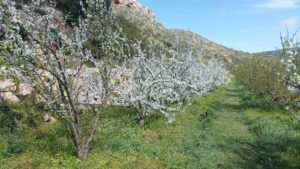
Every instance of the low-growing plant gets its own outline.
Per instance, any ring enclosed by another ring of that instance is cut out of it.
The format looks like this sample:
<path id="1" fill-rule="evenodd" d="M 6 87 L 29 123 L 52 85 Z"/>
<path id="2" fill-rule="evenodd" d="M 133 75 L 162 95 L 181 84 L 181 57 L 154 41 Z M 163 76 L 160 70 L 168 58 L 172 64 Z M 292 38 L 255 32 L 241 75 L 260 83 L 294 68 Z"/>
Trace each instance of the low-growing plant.
<path id="1" fill-rule="evenodd" d="M 24 147 L 24 143 L 22 139 L 16 136 L 13 136 L 11 134 L 7 140 L 7 143 L 5 148 L 2 151 L 2 156 L 6 158 L 9 158 L 14 156 L 15 155 L 22 153 L 22 150 L 23 152 L 25 145 Z"/>
<path id="2" fill-rule="evenodd" d="M 13 133 L 16 127 L 16 118 L 17 114 L 12 110 L 12 106 L 11 105 L 8 101 L 2 100 L 0 100 L 0 132 L 5 133 Z"/>

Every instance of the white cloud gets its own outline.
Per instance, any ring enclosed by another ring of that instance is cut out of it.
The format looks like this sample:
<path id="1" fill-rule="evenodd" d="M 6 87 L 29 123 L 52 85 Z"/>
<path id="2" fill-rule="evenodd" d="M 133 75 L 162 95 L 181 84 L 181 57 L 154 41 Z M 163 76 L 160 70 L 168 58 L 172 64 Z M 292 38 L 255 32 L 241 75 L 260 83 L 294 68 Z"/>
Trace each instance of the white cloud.
<path id="1" fill-rule="evenodd" d="M 254 5 L 256 6 L 256 7 L 272 9 L 276 9 L 291 8 L 299 8 L 300 6 L 299 0 L 264 0 L 264 2 L 259 4 Z"/>
<path id="2" fill-rule="evenodd" d="M 286 26 L 288 28 L 299 26 L 299 21 L 300 21 L 298 17 L 289 17 L 291 18 L 287 18 L 286 20 L 281 21 L 281 25 L 284 26 Z"/>

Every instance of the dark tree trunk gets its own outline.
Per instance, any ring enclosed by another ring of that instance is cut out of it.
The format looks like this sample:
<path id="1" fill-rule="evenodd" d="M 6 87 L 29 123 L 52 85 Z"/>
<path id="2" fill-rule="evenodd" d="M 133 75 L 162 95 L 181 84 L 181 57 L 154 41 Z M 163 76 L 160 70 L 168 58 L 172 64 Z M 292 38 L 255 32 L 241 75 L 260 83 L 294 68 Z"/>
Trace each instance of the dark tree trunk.
<path id="1" fill-rule="evenodd" d="M 145 113 L 146 112 L 143 111 L 139 112 L 139 124 L 140 126 L 144 126 L 145 120 Z"/>
<path id="2" fill-rule="evenodd" d="M 138 121 L 140 126 L 144 126 L 145 120 L 145 116 L 146 114 L 145 109 L 140 101 L 137 101 L 136 105 L 137 104 L 138 119 L 139 117 Z"/>

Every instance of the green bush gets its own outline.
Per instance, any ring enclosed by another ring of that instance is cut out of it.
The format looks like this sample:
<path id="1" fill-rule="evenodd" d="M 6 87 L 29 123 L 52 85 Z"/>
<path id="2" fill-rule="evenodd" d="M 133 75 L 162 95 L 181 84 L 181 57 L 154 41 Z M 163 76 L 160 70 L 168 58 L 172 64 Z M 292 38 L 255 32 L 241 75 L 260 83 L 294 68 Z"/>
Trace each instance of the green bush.
<path id="1" fill-rule="evenodd" d="M 239 63 L 232 68 L 232 72 L 235 76 L 237 82 L 245 86 L 250 90 L 256 94 L 260 96 L 266 97 L 268 100 L 280 106 L 288 105 L 292 103 L 297 96 L 297 95 L 291 93 L 283 82 L 281 78 L 278 74 L 284 74 L 284 66 L 280 63 L 279 59 L 273 58 L 275 59 L 267 59 L 263 58 L 253 57 L 245 60 Z"/>
<path id="2" fill-rule="evenodd" d="M 2 156 L 6 158 L 13 157 L 15 155 L 19 154 L 23 152 L 25 145 L 24 147 L 24 143 L 21 138 L 17 137 L 10 136 L 8 140 L 7 139 L 7 144 L 5 148 L 2 151 Z"/>
<path id="3" fill-rule="evenodd" d="M 13 111 L 10 103 L 6 101 L 2 100 L 0 100 L 0 132 L 3 133 L 13 133 L 16 127 L 16 119 L 18 115 Z"/>
<path id="4" fill-rule="evenodd" d="M 40 123 L 42 119 L 42 108 L 44 108 L 40 105 L 33 105 L 30 99 L 30 96 L 28 96 L 23 98 L 24 100 L 17 104 L 12 103 L 8 101 L 0 99 L 0 134 L 2 133 L 6 134 L 9 133 L 22 132 L 22 127 L 28 128 L 33 128 L 37 127 Z"/>
<path id="5" fill-rule="evenodd" d="M 60 10 L 64 13 L 65 18 L 68 24 L 71 25 L 78 22 L 78 18 L 83 15 L 83 12 L 81 8 L 80 3 L 81 0 L 53 0 L 56 4 L 56 8 Z M 109 11 L 111 8 L 111 0 L 103 0 L 103 8 L 106 10 L 104 11 Z M 84 0 L 82 0 L 83 4 L 86 4 L 86 1 Z"/>

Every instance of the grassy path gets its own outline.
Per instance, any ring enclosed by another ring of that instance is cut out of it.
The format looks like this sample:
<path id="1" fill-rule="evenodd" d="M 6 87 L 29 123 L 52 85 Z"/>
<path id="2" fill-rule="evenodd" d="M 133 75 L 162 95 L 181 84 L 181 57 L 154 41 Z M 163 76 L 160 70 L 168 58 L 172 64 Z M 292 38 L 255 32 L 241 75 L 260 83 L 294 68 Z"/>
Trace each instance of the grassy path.
<path id="1" fill-rule="evenodd" d="M 197 151 L 199 159 L 194 161 L 187 166 L 187 168 L 236 168 L 234 169 L 243 168 L 261 168 L 251 161 L 251 152 L 256 151 L 251 148 L 251 146 L 257 138 L 248 128 L 244 120 L 243 113 L 241 112 L 240 105 L 242 95 L 241 91 L 233 86 L 228 86 L 212 98 L 216 99 L 212 103 L 208 108 L 208 113 L 211 114 L 208 120 L 198 134 L 199 138 L 198 143 L 199 145 L 197 150 L 191 150 L 193 151 Z"/>
<path id="2" fill-rule="evenodd" d="M 294 123 L 289 119 L 289 115 L 281 110 L 273 110 L 271 105 L 257 98 L 251 99 L 245 102 L 245 97 L 250 97 L 247 91 L 235 85 L 231 84 L 218 91 L 214 91 L 210 98 L 214 100 L 207 108 L 207 111 L 210 116 L 204 124 L 202 129 L 198 131 L 197 137 L 187 135 L 187 138 L 199 138 L 196 142 L 186 142 L 191 145 L 199 145 L 194 149 L 190 149 L 190 152 L 195 153 L 193 161 L 182 168 L 192 168 L 215 169 L 219 168 L 238 169 L 295 169 L 300 167 L 300 140 L 299 123 Z M 201 101 L 206 102 L 205 99 Z"/>

